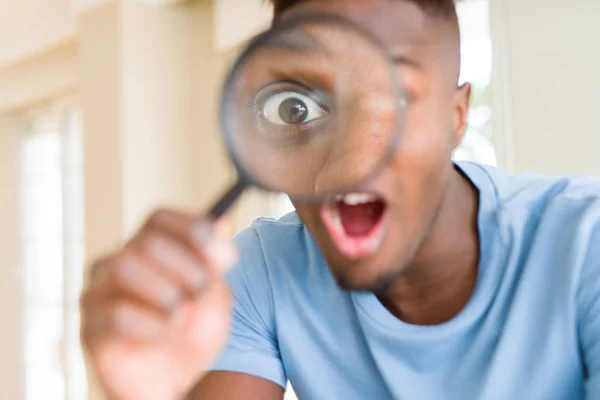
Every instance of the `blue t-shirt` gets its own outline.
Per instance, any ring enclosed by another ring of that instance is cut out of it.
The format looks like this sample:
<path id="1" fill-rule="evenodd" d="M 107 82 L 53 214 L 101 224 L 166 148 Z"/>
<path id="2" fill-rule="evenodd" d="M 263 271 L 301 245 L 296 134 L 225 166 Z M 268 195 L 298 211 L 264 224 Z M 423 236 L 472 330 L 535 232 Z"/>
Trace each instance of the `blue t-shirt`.
<path id="1" fill-rule="evenodd" d="M 288 379 L 300 399 L 503 400 L 533 400 L 600 399 L 600 180 L 583 176 L 556 179 L 529 175 L 510 175 L 500 170 L 469 163 L 458 163 L 459 167 L 480 191 L 479 225 L 481 252 L 478 280 L 474 294 L 463 310 L 452 320 L 438 326 L 417 326 L 408 324 L 393 316 L 372 293 L 343 291 L 337 285 L 310 234 L 293 213 L 279 220 L 260 219 L 236 238 L 241 254 L 241 264 L 227 276 L 235 298 L 233 326 L 228 346 L 212 370 L 242 372 L 272 381 L 285 387 Z"/>

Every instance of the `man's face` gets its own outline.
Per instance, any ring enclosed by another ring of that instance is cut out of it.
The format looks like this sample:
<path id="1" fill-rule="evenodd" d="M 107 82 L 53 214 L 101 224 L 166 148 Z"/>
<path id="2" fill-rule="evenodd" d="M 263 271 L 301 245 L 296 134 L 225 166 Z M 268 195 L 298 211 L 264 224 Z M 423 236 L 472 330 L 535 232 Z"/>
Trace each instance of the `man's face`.
<path id="1" fill-rule="evenodd" d="M 454 25 L 441 17 L 432 17 L 410 2 L 382 0 L 330 0 L 326 1 L 308 0 L 283 13 L 282 19 L 306 11 L 322 11 L 339 13 L 365 27 L 377 36 L 388 48 L 394 59 L 411 61 L 400 62 L 395 67 L 405 84 L 410 103 L 404 118 L 400 145 L 390 161 L 365 188 L 365 196 L 346 196 L 339 199 L 328 199 L 322 204 L 306 204 L 294 202 L 299 216 L 316 240 L 332 272 L 342 287 L 357 290 L 378 290 L 394 281 L 414 258 L 432 226 L 445 195 L 452 171 L 451 153 L 463 134 L 470 87 L 456 88 L 459 64 L 458 35 Z M 338 153 L 318 172 L 323 178 L 336 179 L 333 171 L 347 170 L 358 167 L 348 160 L 358 160 L 371 153 L 363 141 L 360 146 L 345 145 L 345 154 Z"/>

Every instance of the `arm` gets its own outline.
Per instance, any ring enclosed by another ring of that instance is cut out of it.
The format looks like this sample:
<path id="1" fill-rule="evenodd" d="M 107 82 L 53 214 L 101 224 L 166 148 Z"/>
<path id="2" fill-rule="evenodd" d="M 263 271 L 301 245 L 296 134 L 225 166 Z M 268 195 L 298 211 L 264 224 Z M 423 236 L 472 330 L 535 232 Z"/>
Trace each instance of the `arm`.
<path id="1" fill-rule="evenodd" d="M 227 400 L 232 399 L 263 400 L 283 400 L 287 379 L 280 356 L 274 318 L 274 307 L 269 273 L 263 256 L 261 243 L 258 234 L 253 228 L 249 228 L 236 237 L 235 241 L 240 254 L 240 264 L 227 275 L 227 281 L 232 293 L 233 299 L 232 326 L 228 344 L 211 370 L 188 395 L 188 400 Z"/>
<path id="2" fill-rule="evenodd" d="M 212 372 L 207 375 L 187 397 L 187 400 L 237 400 L 241 399 L 250 400 L 283 400 L 284 396 L 284 389 L 279 385 L 267 380 L 244 374 L 231 372 Z"/>

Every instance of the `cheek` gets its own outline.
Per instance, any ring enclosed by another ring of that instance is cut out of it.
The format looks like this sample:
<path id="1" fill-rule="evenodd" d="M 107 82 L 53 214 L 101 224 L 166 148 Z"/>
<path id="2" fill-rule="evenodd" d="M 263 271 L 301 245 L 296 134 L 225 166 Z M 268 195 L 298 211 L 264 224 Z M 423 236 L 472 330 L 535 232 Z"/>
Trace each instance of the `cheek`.
<path id="1" fill-rule="evenodd" d="M 399 189 L 398 197 L 402 199 L 404 204 L 403 211 L 413 216 L 432 213 L 432 208 L 436 208 L 441 199 L 452 166 L 451 159 L 453 146 L 452 123 L 452 114 L 447 111 L 450 107 L 432 101 L 413 104 L 407 118 L 399 148 L 393 157 L 391 165 Z"/>
<path id="2" fill-rule="evenodd" d="M 334 245 L 324 226 L 320 216 L 321 206 L 313 204 L 305 204 L 293 203 L 295 207 L 298 217 L 302 223 L 316 240 L 319 244 L 320 248 L 324 251 L 325 255 L 333 253 L 335 254 L 335 250 L 330 252 L 328 249 L 334 249 Z"/>
<path id="3" fill-rule="evenodd" d="M 432 96 L 427 100 L 421 101 L 411 104 L 401 131 L 401 138 L 399 148 L 395 155 L 393 163 L 399 168 L 404 167 L 410 171 L 412 176 L 419 177 L 438 169 L 440 164 L 445 164 L 450 161 L 453 148 L 453 115 L 450 111 L 452 107 L 444 102 L 435 100 L 436 96 Z"/>

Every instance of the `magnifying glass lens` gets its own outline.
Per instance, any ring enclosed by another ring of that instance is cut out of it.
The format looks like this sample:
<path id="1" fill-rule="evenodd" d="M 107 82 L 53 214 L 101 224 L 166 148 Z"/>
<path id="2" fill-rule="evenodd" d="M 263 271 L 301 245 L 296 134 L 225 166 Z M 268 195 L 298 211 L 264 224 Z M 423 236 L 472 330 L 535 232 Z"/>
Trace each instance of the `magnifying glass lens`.
<path id="1" fill-rule="evenodd" d="M 334 193 L 347 192 L 364 184 L 387 161 L 397 141 L 405 107 L 400 72 L 394 68 L 388 55 L 376 40 L 351 23 L 333 18 L 304 18 L 271 30 L 255 40 L 237 62 L 226 84 L 221 111 L 223 130 L 230 152 L 241 174 L 254 184 L 268 190 L 283 192 L 297 199 L 318 199 Z"/>

